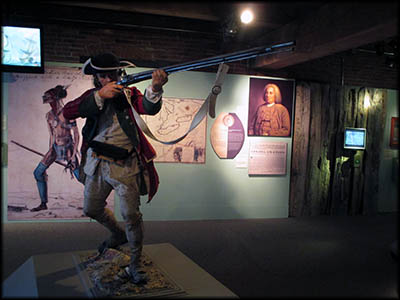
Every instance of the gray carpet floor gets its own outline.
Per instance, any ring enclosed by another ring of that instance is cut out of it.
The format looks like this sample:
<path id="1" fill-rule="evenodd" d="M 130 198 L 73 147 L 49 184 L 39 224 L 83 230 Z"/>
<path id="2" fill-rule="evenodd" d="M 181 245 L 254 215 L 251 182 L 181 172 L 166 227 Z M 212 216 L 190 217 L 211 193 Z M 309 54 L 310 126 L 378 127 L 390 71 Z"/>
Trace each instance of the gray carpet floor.
<path id="1" fill-rule="evenodd" d="M 388 215 L 345 217 L 346 216 L 239 220 L 169 221 L 145 221 L 145 244 L 170 243 L 237 295 L 241 297 L 312 297 L 325 298 L 329 297 L 398 298 L 398 261 L 391 256 L 391 246 L 397 239 L 397 213 Z M 31 256 L 69 251 L 92 250 L 109 235 L 107 231 L 95 222 L 71 222 L 55 223 L 42 222 L 38 223 L 8 223 L 2 225 L 2 282 Z"/>

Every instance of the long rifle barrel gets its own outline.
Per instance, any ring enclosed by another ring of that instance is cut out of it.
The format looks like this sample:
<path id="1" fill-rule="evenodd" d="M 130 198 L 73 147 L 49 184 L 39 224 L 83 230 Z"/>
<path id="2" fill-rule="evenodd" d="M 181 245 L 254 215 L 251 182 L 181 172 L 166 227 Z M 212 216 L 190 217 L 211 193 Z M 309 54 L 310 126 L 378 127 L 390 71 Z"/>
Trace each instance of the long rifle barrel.
<path id="1" fill-rule="evenodd" d="M 189 62 L 188 63 L 178 64 L 166 67 L 162 69 L 168 74 L 181 71 L 185 71 L 202 68 L 222 63 L 226 63 L 231 62 L 253 58 L 259 56 L 277 53 L 285 51 L 291 51 L 295 45 L 295 42 L 291 41 L 291 42 L 282 43 L 268 47 L 263 46 L 237 52 Z M 151 79 L 153 70 L 149 71 L 146 71 L 134 74 L 130 74 L 121 79 L 118 84 L 125 86 L 131 85 L 131 84 L 146 80 Z"/>

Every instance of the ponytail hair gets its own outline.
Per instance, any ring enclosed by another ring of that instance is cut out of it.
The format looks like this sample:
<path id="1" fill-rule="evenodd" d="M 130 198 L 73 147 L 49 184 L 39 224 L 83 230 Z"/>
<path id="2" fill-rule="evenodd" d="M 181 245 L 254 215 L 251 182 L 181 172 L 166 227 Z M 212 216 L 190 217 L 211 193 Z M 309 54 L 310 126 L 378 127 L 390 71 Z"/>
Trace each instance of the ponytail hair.
<path id="1" fill-rule="evenodd" d="M 97 76 L 96 75 L 95 73 L 93 76 L 93 83 L 96 89 L 97 88 L 101 88 L 102 86 Z"/>

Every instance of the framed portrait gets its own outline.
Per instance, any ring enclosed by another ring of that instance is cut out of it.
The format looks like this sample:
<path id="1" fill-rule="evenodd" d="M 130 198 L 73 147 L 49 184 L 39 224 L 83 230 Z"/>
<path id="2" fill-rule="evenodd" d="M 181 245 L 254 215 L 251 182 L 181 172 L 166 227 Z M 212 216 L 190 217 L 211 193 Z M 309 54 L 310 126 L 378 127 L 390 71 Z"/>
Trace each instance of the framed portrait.
<path id="1" fill-rule="evenodd" d="M 392 117 L 391 119 L 391 123 L 390 140 L 390 147 L 393 148 L 398 148 L 399 146 L 399 118 L 397 117 Z"/>
<path id="2" fill-rule="evenodd" d="M 291 79 L 265 78 L 251 77 L 249 85 L 249 100 L 248 123 L 248 136 L 260 136 L 283 137 L 291 137 L 292 133 L 292 116 L 294 100 L 294 90 L 295 80 Z"/>

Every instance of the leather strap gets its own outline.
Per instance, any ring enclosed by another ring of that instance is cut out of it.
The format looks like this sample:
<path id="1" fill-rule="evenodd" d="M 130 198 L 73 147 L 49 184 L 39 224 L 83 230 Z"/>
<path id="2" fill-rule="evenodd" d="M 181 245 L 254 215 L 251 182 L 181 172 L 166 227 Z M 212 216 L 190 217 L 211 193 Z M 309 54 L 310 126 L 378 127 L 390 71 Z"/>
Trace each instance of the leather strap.
<path id="1" fill-rule="evenodd" d="M 163 144 L 172 145 L 177 143 L 182 140 L 193 130 L 199 125 L 202 120 L 207 114 L 209 111 L 210 117 L 215 118 L 215 111 L 216 99 L 218 95 L 221 91 L 223 82 L 229 68 L 230 67 L 222 63 L 219 66 L 215 82 L 213 87 L 210 93 L 194 117 L 188 131 L 182 136 L 174 140 L 170 141 L 162 141 L 155 137 L 145 122 L 142 118 L 136 111 L 131 103 L 131 99 L 127 94 L 128 101 L 132 109 L 133 114 L 137 124 L 146 135 L 152 139 Z"/>

